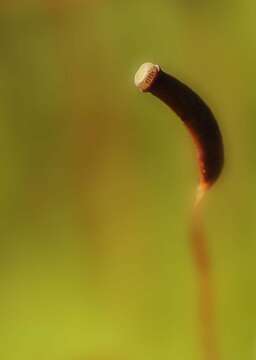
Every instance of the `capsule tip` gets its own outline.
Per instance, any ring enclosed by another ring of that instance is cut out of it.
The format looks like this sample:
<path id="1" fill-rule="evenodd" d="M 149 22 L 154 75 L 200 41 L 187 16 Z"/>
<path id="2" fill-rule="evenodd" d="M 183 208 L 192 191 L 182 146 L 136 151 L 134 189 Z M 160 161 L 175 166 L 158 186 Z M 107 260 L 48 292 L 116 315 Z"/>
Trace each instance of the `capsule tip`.
<path id="1" fill-rule="evenodd" d="M 159 65 L 156 65 L 148 62 L 141 65 L 137 72 L 136 72 L 134 81 L 136 86 L 140 91 L 145 92 L 149 89 L 155 80 L 160 70 L 160 69 Z"/>

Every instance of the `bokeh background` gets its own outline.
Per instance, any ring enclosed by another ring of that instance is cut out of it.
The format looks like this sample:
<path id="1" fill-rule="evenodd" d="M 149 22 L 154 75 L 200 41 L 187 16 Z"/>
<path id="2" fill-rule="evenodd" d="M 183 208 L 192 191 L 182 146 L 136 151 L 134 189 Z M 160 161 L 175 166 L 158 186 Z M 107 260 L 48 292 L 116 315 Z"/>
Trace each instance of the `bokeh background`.
<path id="1" fill-rule="evenodd" d="M 256 147 L 255 102 L 256 80 L 256 30 L 255 21 L 256 5 L 254 0 L 157 0 L 124 1 L 112 0 L 2 0 L 0 4 L 0 161 L 1 165 L 0 188 L 1 201 L 0 266 L 0 359 L 5 360 L 99 360 L 200 359 L 197 317 L 197 284 L 188 243 L 188 227 L 189 213 L 198 174 L 193 145 L 178 118 L 151 95 L 141 95 L 133 86 L 133 76 L 139 65 L 146 61 L 155 62 L 194 88 L 211 106 L 218 119 L 224 136 L 226 151 L 226 167 L 222 178 L 208 196 L 205 206 L 205 224 L 213 263 L 217 305 L 217 327 L 222 359 L 256 360 L 256 201 Z"/>

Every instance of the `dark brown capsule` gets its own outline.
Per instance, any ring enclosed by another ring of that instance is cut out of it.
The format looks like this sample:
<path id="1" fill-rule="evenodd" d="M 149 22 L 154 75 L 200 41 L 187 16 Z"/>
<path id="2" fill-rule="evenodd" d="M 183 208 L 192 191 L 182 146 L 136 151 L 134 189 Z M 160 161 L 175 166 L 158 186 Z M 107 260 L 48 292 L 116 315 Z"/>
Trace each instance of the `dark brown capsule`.
<path id="1" fill-rule="evenodd" d="M 223 166 L 224 161 L 223 140 L 217 122 L 212 112 L 202 99 L 190 88 L 172 76 L 161 70 L 159 66 L 149 63 L 145 63 L 140 67 L 135 76 L 135 85 L 142 91 L 151 93 L 161 100 L 173 110 L 181 119 L 190 132 L 196 145 L 198 155 L 198 159 L 200 171 L 200 182 L 199 189 L 202 193 L 216 181 L 220 174 Z"/>

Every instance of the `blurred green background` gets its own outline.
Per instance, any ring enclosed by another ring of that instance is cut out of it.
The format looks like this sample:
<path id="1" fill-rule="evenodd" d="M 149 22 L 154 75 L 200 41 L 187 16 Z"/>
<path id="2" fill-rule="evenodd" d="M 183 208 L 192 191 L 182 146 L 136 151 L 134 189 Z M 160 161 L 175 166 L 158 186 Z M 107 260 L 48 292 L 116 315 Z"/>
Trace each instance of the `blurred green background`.
<path id="1" fill-rule="evenodd" d="M 146 0 L 124 2 L 115 0 L 10 0 L 2 0 L 0 6 L 0 121 L 1 165 L 0 188 L 1 202 L 0 269 L 0 356 L 1 360 L 99 360 L 200 359 L 197 317 L 197 290 L 196 279 L 187 239 L 189 213 L 198 174 L 193 146 L 189 136 L 176 116 L 150 95 L 141 95 L 133 85 L 134 74 L 140 64 L 146 61 L 158 63 L 166 70 L 193 87 L 211 106 L 218 119 L 224 136 L 226 151 L 226 167 L 222 178 L 208 196 L 205 210 L 205 225 L 214 266 L 214 278 L 217 295 L 217 326 L 222 359 L 242 360 L 256 359 L 256 224 L 255 219 L 256 145 L 255 138 L 256 130 L 255 71 L 256 51 L 255 0 L 172 0 Z"/>

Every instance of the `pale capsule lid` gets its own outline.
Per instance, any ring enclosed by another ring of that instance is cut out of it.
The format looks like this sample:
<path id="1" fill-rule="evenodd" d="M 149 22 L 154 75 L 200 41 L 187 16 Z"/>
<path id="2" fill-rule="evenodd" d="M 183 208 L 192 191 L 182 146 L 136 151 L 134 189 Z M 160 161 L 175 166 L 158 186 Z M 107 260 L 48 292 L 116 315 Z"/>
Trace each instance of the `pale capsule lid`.
<path id="1" fill-rule="evenodd" d="M 159 65 L 156 65 L 148 62 L 143 64 L 142 64 L 136 73 L 134 81 L 136 86 L 140 90 L 144 92 L 148 90 L 151 86 L 157 77 L 158 73 L 159 73 L 160 69 Z"/>

